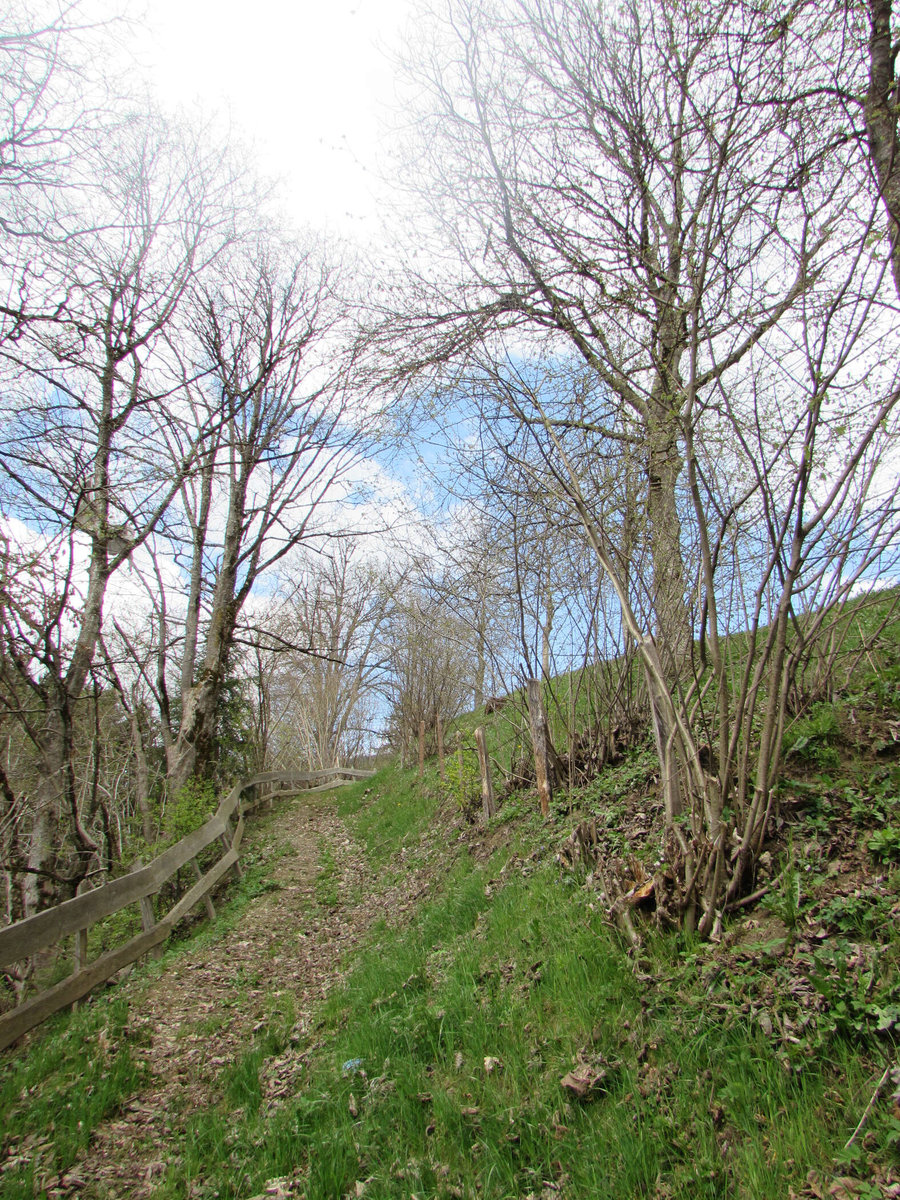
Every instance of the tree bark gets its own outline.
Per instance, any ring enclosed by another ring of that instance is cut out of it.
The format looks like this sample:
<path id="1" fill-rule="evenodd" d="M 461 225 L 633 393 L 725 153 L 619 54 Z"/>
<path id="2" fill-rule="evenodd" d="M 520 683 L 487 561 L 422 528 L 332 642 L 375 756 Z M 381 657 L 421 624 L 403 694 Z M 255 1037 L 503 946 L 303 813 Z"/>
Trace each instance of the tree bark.
<path id="1" fill-rule="evenodd" d="M 895 55 L 892 45 L 892 0 L 867 0 L 870 23 L 869 61 L 869 84 L 865 101 L 865 116 L 870 156 L 888 217 L 888 230 L 892 270 L 896 291 L 900 297 L 900 140 L 898 136 L 898 83 L 895 73 Z"/>
<path id="2" fill-rule="evenodd" d="M 527 694 L 530 730 L 535 762 L 536 776 L 542 815 L 546 817 L 549 813 L 549 806 L 552 799 L 552 785 L 550 776 L 548 756 L 548 733 L 540 680 L 530 679 L 527 684 Z"/>
<path id="3" fill-rule="evenodd" d="M 485 822 L 489 820 L 495 815 L 495 804 L 489 757 L 487 753 L 484 727 L 480 726 L 475 729 L 475 734 L 480 770 L 482 798 L 482 811 Z"/>

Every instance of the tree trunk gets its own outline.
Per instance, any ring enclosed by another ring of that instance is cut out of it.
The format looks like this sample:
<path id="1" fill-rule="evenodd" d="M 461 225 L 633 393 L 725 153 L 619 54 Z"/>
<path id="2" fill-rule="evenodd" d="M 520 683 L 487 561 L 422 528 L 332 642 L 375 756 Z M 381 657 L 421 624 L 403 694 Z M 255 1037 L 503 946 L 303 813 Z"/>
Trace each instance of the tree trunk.
<path id="1" fill-rule="evenodd" d="M 246 481 L 242 478 L 233 479 L 223 546 L 222 560 L 211 603 L 211 614 L 202 667 L 196 680 L 182 696 L 182 715 L 177 735 L 167 754 L 167 785 L 170 795 L 176 795 L 194 774 L 204 775 L 208 772 L 215 749 L 215 731 L 217 707 L 226 673 L 236 625 L 239 606 L 236 597 L 238 571 L 246 497 Z"/>
<path id="2" fill-rule="evenodd" d="M 177 737 L 169 749 L 167 756 L 167 788 L 170 796 L 176 796 L 194 775 L 203 773 L 208 766 L 213 750 L 216 712 L 220 689 L 219 681 L 209 673 L 204 672 L 196 685 L 191 688 L 183 705 L 182 717 Z"/>
<path id="3" fill-rule="evenodd" d="M 141 819 L 142 835 L 148 845 L 155 841 L 155 831 L 150 800 L 149 770 L 142 731 L 138 714 L 137 698 L 133 696 L 130 722 L 131 726 L 132 743 L 135 760 L 135 778 L 136 800 Z"/>
<path id="4" fill-rule="evenodd" d="M 482 811 L 485 822 L 489 820 L 495 815 L 495 805 L 489 758 L 487 753 L 484 728 L 480 726 L 475 730 L 475 734 L 480 770 L 482 798 Z"/>
<path id="5" fill-rule="evenodd" d="M 540 681 L 532 679 L 527 682 L 527 694 L 531 737 L 534 753 L 536 776 L 542 815 L 546 817 L 549 813 L 549 807 L 552 797 L 552 787 L 549 769 L 548 752 L 548 732 Z"/>
<path id="6" fill-rule="evenodd" d="M 895 75 L 895 53 L 892 46 L 892 0 L 868 0 L 870 23 L 869 64 L 869 84 L 865 101 L 865 116 L 870 158 L 874 166 L 884 206 L 888 215 L 888 229 L 892 271 L 896 290 L 900 296 L 900 141 L 898 137 L 898 90 Z"/>

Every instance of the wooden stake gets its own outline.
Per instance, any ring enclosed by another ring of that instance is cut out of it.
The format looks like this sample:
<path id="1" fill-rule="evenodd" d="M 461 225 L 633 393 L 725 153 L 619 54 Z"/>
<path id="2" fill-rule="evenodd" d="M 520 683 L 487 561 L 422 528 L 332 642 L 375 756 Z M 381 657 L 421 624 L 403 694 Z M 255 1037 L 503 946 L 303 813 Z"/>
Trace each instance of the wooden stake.
<path id="1" fill-rule="evenodd" d="M 208 917 L 213 922 L 216 918 L 216 911 L 212 900 L 207 892 L 204 896 L 204 901 Z M 202 873 L 196 858 L 191 860 L 195 876 L 198 881 L 202 878 Z"/>
<path id="2" fill-rule="evenodd" d="M 87 965 L 88 943 L 88 930 L 85 928 L 78 931 L 75 936 L 75 962 L 74 966 L 76 972 L 84 969 Z"/>
<path id="3" fill-rule="evenodd" d="M 144 896 L 139 899 L 142 927 L 144 933 L 149 933 L 154 929 L 156 924 L 153 906 L 152 898 L 148 896 Z M 151 958 L 156 959 L 160 958 L 163 952 L 163 945 L 155 945 L 150 949 L 149 954 Z"/>
<path id="4" fill-rule="evenodd" d="M 489 760 L 486 749 L 485 732 L 483 727 L 477 727 L 475 733 L 481 778 L 483 816 L 487 822 L 495 813 L 494 797 Z"/>
<path id="5" fill-rule="evenodd" d="M 231 849 L 235 831 L 232 825 L 230 818 L 227 818 L 225 822 L 226 831 L 220 839 L 226 853 Z M 235 873 L 238 879 L 242 879 L 244 874 L 243 869 L 237 859 L 234 864 Z"/>
<path id="6" fill-rule="evenodd" d="M 458 766 L 458 783 L 460 803 L 461 808 L 465 808 L 467 800 L 465 792 L 464 760 L 463 741 L 462 730 L 457 730 L 456 737 L 457 756 Z"/>
<path id="7" fill-rule="evenodd" d="M 527 692 L 530 730 L 535 762 L 536 776 L 542 815 L 548 816 L 550 802 L 552 798 L 552 788 L 549 774 L 548 753 L 548 734 L 546 716 L 544 707 L 540 680 L 530 679 L 527 684 Z"/>
<path id="8" fill-rule="evenodd" d="M 88 927 L 87 926 L 76 931 L 74 937 L 74 957 L 73 972 L 76 974 L 87 966 L 88 936 Z M 82 894 L 85 886 L 85 881 L 81 881 L 76 889 L 76 896 Z"/>
<path id="9" fill-rule="evenodd" d="M 443 732 L 442 722 L 440 714 L 436 714 L 436 727 L 439 771 L 440 777 L 443 781 L 445 777 L 444 749 Z"/>
<path id="10" fill-rule="evenodd" d="M 419 721 L 418 746 L 418 777 L 422 779 L 424 772 L 424 764 L 425 724 L 424 718 Z"/>

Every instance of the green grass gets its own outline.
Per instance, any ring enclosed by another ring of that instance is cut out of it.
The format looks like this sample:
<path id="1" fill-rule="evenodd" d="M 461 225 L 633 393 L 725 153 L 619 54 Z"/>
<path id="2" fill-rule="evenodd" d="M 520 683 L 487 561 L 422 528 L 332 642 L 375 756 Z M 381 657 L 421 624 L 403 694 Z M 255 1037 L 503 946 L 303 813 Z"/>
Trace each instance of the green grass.
<path id="1" fill-rule="evenodd" d="M 358 1181 L 372 1198 L 469 1196 L 503 1200 L 540 1194 L 551 1183 L 570 1196 L 783 1197 L 812 1170 L 834 1162 L 867 1101 L 880 1060 L 845 1038 L 831 1037 L 786 1062 L 782 1051 L 724 987 L 710 989 L 711 948 L 659 939 L 638 973 L 608 928 L 588 889 L 577 888 L 548 864 L 529 877 L 500 882 L 505 851 L 483 867 L 461 855 L 437 896 L 404 931 L 381 927 L 342 988 L 325 1006 L 311 1045 L 306 1087 L 275 1112 L 258 1108 L 259 1046 L 230 1070 L 231 1102 L 194 1118 L 181 1151 L 186 1156 L 159 1194 L 235 1197 L 257 1193 L 269 1179 L 294 1175 L 308 1200 L 353 1194 Z M 606 1089 L 588 1103 L 570 1099 L 559 1082 L 580 1055 L 607 1070 Z M 766 979 L 770 961 L 755 971 Z"/>
<path id="2" fill-rule="evenodd" d="M 889 1009 L 890 979 L 872 981 L 851 973 L 852 952 L 800 966 L 818 984 L 798 999 L 788 984 L 797 977 L 790 937 L 737 950 L 727 960 L 716 947 L 669 935 L 651 937 L 639 963 L 623 951 L 594 889 L 559 868 L 546 850 L 566 821 L 542 823 L 525 796 L 509 802 L 488 832 L 498 847 L 480 862 L 459 842 L 433 844 L 439 793 L 431 766 L 424 782 L 393 768 L 338 795 L 351 831 L 366 847 L 374 878 L 396 879 L 410 863 L 442 862 L 432 895 L 407 924 L 378 924 L 306 1034 L 297 1036 L 293 997 L 271 993 L 266 1021 L 222 1072 L 219 1104 L 176 1124 L 178 1144 L 168 1148 L 174 1164 L 156 1192 L 162 1198 L 256 1196 L 272 1178 L 291 1177 L 308 1200 L 355 1195 L 357 1182 L 371 1199 L 454 1197 L 509 1200 L 543 1196 L 780 1198 L 801 1187 L 809 1170 L 859 1174 L 897 1160 L 890 1114 L 882 1105 L 870 1117 L 861 1161 L 845 1162 L 841 1150 L 863 1110 L 892 1047 L 890 1031 L 878 1032 L 874 1008 Z M 70 1164 L 95 1127 L 140 1086 L 140 1058 L 123 1033 L 128 1013 L 123 1001 L 103 1001 L 57 1022 L 4 1077 L 2 1110 L 21 1132 L 49 1135 L 55 1171 Z M 638 786 L 646 765 L 637 754 L 606 775 L 583 799 L 586 807 L 615 809 Z M 235 921 L 269 878 L 262 837 L 254 864 L 219 921 Z M 300 1064 L 299 1081 L 275 1107 L 265 1099 L 264 1079 L 272 1061 L 287 1056 Z M 607 1072 L 593 1099 L 578 1101 L 561 1086 L 561 1078 L 580 1061 Z M 315 888 L 319 904 L 348 903 L 336 890 L 337 863 L 325 853 Z M 34 1168 L 2 1175 L 2 1195 L 33 1195 Z M 862 905 L 850 902 L 830 914 L 855 932 L 867 922 Z M 884 971 L 896 977 L 896 941 L 882 927 Z M 799 1032 L 791 1043 L 762 1029 L 760 1013 Z"/>
<path id="3" fill-rule="evenodd" d="M 107 996 L 76 1012 L 56 1015 L 24 1055 L 9 1056 L 0 1077 L 0 1110 L 9 1156 L 22 1162 L 0 1174 L 0 1194 L 7 1200 L 41 1195 L 46 1179 L 68 1168 L 90 1140 L 91 1130 L 114 1113 L 138 1088 L 144 1076 L 139 1049 L 128 1030 L 128 1005 L 122 998 Z"/>
<path id="4" fill-rule="evenodd" d="M 337 809 L 340 816 L 348 820 L 355 836 L 364 846 L 367 856 L 374 866 L 381 866 L 404 844 L 415 845 L 428 829 L 436 812 L 440 798 L 436 766 L 429 764 L 424 781 L 419 781 L 414 770 L 404 771 L 395 765 L 383 769 L 372 779 L 361 781 L 337 792 Z"/>
<path id="5" fill-rule="evenodd" d="M 337 863 L 333 853 L 327 843 L 320 841 L 319 850 L 319 867 L 314 886 L 316 898 L 319 904 L 327 908 L 337 907 L 340 899 L 339 882 L 337 870 Z"/>

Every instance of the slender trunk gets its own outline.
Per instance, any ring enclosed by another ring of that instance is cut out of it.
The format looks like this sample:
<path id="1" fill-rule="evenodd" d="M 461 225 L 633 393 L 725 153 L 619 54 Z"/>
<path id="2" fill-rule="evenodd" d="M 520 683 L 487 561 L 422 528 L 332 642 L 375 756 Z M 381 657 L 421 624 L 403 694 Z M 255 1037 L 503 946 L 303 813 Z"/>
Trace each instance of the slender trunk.
<path id="1" fill-rule="evenodd" d="M 204 463 L 200 479 L 201 493 L 199 509 L 196 519 L 192 521 L 192 550 L 191 571 L 185 619 L 184 649 L 181 667 L 181 695 L 186 695 L 194 681 L 203 575 L 203 561 L 211 502 L 215 455 L 213 449 Z"/>
<path id="2" fill-rule="evenodd" d="M 677 487 L 683 464 L 678 442 L 678 422 L 663 403 L 652 403 L 646 424 L 647 449 L 647 504 L 653 571 L 653 605 L 656 624 L 656 638 L 667 681 L 674 682 L 690 652 L 692 637 L 690 615 L 686 604 L 681 522 L 677 502 Z"/>
<path id="3" fill-rule="evenodd" d="M 888 216 L 888 232 L 892 271 L 896 290 L 900 296 L 900 141 L 898 131 L 898 84 L 895 74 L 895 53 L 892 43 L 892 0 L 868 0 L 870 23 L 869 64 L 869 85 L 865 100 L 865 117 L 870 157 L 875 169 L 883 203 Z"/>
<path id="4" fill-rule="evenodd" d="M 549 764 L 547 723 L 540 680 L 530 679 L 527 683 L 527 696 L 529 719 L 535 766 L 536 776 L 542 815 L 547 818 L 552 797 L 552 784 Z"/>
<path id="5" fill-rule="evenodd" d="M 541 624 L 542 644 L 542 674 L 544 679 L 549 679 L 551 675 L 551 643 L 555 609 L 552 592 L 548 581 L 544 599 L 544 620 Z"/>
<path id="6" fill-rule="evenodd" d="M 171 747 L 167 748 L 167 786 L 170 795 L 176 795 L 193 775 L 207 773 L 214 754 L 216 715 L 234 636 L 238 613 L 236 594 L 246 495 L 246 481 L 240 472 L 232 478 L 228 516 L 223 543 L 222 559 L 212 599 L 210 623 L 207 633 L 202 667 L 196 679 L 182 696 L 182 712 L 178 732 Z"/>
<path id="7" fill-rule="evenodd" d="M 484 727 L 479 726 L 475 731 L 481 781 L 482 803 L 483 820 L 488 821 L 495 815 L 495 804 L 489 757 L 487 752 Z"/>
<path id="8" fill-rule="evenodd" d="M 141 819 L 142 835 L 146 843 L 151 844 L 155 841 L 155 831 L 150 799 L 149 768 L 144 743 L 143 732 L 140 725 L 137 702 L 134 697 L 130 719 L 132 745 L 135 762 L 135 780 L 136 802 Z"/>

